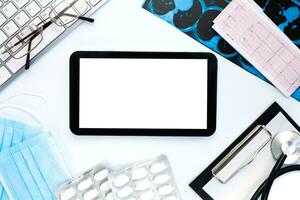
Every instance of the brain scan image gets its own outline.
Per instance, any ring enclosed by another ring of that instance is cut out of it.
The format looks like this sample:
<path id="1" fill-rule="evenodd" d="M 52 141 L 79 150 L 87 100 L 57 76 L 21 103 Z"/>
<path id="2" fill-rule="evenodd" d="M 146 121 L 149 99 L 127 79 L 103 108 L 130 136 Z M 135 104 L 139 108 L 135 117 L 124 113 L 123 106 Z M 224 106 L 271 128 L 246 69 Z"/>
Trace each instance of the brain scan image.
<path id="1" fill-rule="evenodd" d="M 222 12 L 220 10 L 216 10 L 210 9 L 212 10 L 208 10 L 205 12 L 199 17 L 199 21 L 197 25 L 197 33 L 200 38 L 204 40 L 211 40 L 214 36 L 218 35 L 216 31 L 212 28 L 213 24 L 213 20 Z"/>
<path id="2" fill-rule="evenodd" d="M 153 0 L 152 3 L 152 7 L 155 13 L 159 15 L 163 15 L 174 9 L 175 9 L 175 4 L 174 0 Z"/>
<path id="3" fill-rule="evenodd" d="M 265 12 L 274 23 L 277 24 L 280 29 L 300 48 L 300 0 L 296 0 L 274 1 L 270 1 L 270 0 L 265 2 L 262 6 L 263 6 Z"/>
<path id="4" fill-rule="evenodd" d="M 215 6 L 222 7 L 222 8 L 226 7 L 226 5 L 231 1 L 229 0 L 225 1 L 227 0 L 205 0 L 203 1 L 206 6 Z"/>
<path id="5" fill-rule="evenodd" d="M 194 39 L 238 65 L 250 73 L 266 81 L 268 80 L 254 67 L 246 60 L 212 29 L 213 21 L 232 0 L 146 0 L 146 1 L 143 7 L 155 15 L 183 32 Z M 299 49 L 300 47 L 300 0 L 254 0 L 261 7 L 264 12 L 287 36 Z M 300 87 L 292 96 L 300 102 Z"/>
<path id="6" fill-rule="evenodd" d="M 233 47 L 222 38 L 221 38 L 218 43 L 218 46 L 217 46 L 219 50 L 223 53 L 229 55 L 227 54 L 232 54 L 236 52 Z"/>
<path id="7" fill-rule="evenodd" d="M 174 16 L 173 20 L 176 27 L 180 28 L 181 29 L 187 28 L 194 25 L 198 20 L 202 13 L 202 8 L 200 2 L 197 0 L 192 0 L 192 6 L 186 10 L 180 9 L 178 11 Z"/>

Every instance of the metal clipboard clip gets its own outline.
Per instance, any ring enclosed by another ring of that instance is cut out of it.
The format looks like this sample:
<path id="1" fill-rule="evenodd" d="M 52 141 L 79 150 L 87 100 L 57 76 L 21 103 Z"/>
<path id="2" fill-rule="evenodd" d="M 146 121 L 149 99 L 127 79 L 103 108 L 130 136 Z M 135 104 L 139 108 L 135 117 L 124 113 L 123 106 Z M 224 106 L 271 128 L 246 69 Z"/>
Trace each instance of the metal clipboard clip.
<path id="1" fill-rule="evenodd" d="M 257 156 L 266 146 L 272 139 L 272 135 L 263 125 L 258 125 L 239 143 L 211 170 L 214 177 L 219 181 L 224 184 L 228 182 L 233 176 L 245 167 L 249 165 L 254 161 Z"/>

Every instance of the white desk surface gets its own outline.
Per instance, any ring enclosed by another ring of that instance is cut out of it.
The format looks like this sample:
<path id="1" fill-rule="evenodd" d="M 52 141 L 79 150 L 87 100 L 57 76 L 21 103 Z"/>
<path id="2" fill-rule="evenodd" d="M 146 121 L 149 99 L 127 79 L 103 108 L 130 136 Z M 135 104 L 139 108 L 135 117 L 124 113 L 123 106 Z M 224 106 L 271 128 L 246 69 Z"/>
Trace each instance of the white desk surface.
<path id="1" fill-rule="evenodd" d="M 300 103 L 291 98 L 287 99 L 272 86 L 260 80 L 229 61 L 218 55 L 219 68 L 218 77 L 218 100 L 217 131 L 212 137 L 204 138 L 168 138 L 146 137 L 79 137 L 72 134 L 69 129 L 69 57 L 75 50 L 121 50 L 144 51 L 188 51 L 213 52 L 210 50 L 141 8 L 144 0 L 112 0 L 92 16 L 96 19 L 95 24 L 83 23 L 69 35 L 50 49 L 42 56 L 38 58 L 31 68 L 6 87 L 0 94 L 0 99 L 22 92 L 30 92 L 44 96 L 48 102 L 49 113 L 39 113 L 63 144 L 63 151 L 67 154 L 67 158 L 74 172 L 78 173 L 92 166 L 98 162 L 106 159 L 116 168 L 143 159 L 152 158 L 160 154 L 165 154 L 169 157 L 183 200 L 195 200 L 200 199 L 188 185 L 221 152 L 251 123 L 269 106 L 276 100 L 300 125 Z"/>

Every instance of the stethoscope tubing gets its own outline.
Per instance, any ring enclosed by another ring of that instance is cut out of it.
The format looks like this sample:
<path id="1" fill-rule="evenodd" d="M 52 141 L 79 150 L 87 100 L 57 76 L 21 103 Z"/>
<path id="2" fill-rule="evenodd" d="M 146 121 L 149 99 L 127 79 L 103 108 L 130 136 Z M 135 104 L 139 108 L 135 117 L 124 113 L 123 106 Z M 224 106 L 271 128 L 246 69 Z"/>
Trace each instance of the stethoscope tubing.
<path id="1" fill-rule="evenodd" d="M 282 154 L 280 158 L 278 159 L 271 172 L 269 178 L 264 181 L 258 188 L 252 197 L 251 200 L 257 200 L 260 196 L 262 197 L 261 200 L 266 200 L 268 199 L 271 188 L 276 178 L 277 178 L 284 174 L 295 171 L 300 171 L 300 165 L 292 165 L 285 167 L 282 168 L 283 165 L 288 155 Z"/>

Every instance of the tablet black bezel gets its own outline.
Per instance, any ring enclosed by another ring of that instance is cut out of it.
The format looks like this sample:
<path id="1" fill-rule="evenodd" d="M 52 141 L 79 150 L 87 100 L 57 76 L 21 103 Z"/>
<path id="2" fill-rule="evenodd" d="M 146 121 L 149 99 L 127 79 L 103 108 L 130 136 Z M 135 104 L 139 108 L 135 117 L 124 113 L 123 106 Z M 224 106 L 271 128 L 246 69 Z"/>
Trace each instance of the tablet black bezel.
<path id="1" fill-rule="evenodd" d="M 171 52 L 109 52 L 87 51 L 77 51 L 72 54 L 70 58 L 70 80 L 69 78 L 70 83 L 69 87 L 70 91 L 69 103 L 70 107 L 70 129 L 74 134 L 83 136 L 90 135 L 99 135 L 122 136 L 193 136 L 210 136 L 216 131 L 217 93 L 217 59 L 212 53 L 203 53 Z M 208 92 L 207 129 L 158 129 L 116 128 L 79 128 L 79 93 L 80 69 L 79 62 L 80 58 L 125 58 L 148 59 L 158 58 L 159 59 L 208 59 Z"/>

